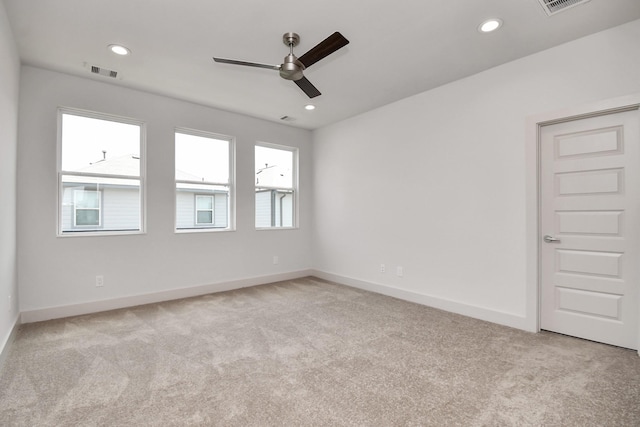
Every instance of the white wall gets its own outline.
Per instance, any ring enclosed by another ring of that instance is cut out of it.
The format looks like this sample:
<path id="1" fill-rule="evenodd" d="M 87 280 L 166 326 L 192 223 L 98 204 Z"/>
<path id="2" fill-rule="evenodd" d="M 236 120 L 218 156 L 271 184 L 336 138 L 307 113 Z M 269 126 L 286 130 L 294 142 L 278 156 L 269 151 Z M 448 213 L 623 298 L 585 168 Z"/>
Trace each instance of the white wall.
<path id="1" fill-rule="evenodd" d="M 640 91 L 640 20 L 551 49 L 395 103 L 314 132 L 314 266 L 325 277 L 501 323 L 532 330 L 536 328 L 535 300 L 526 294 L 531 282 L 527 264 L 532 245 L 527 236 L 528 222 L 536 214 L 527 210 L 527 171 L 535 170 L 536 158 L 526 151 L 527 118 L 532 115 Z M 403 266 L 404 278 L 396 277 L 397 265 Z M 395 203 L 388 203 L 387 194 L 395 194 Z M 386 273 L 380 273 L 380 263 L 386 263 Z"/>
<path id="2" fill-rule="evenodd" d="M 0 77 L 0 134 L 0 354 L 4 348 L 18 317 L 18 300 L 16 254 L 16 167 L 19 77 L 20 67 L 19 58 L 4 7 L 4 3 L 0 2 Z"/>
<path id="3" fill-rule="evenodd" d="M 174 297 L 181 293 L 166 294 L 172 290 L 293 273 L 311 268 L 310 244 L 311 132 L 96 81 L 25 66 L 21 75 L 18 163 L 18 262 L 21 311 L 27 314 L 27 320 L 42 318 L 28 313 L 49 308 L 116 299 L 118 304 L 141 301 L 130 296 L 158 293 Z M 147 233 L 143 235 L 56 237 L 56 113 L 58 105 L 141 119 L 147 126 Z M 205 233 L 174 233 L 175 199 L 174 186 L 174 130 L 176 126 L 227 135 L 236 137 L 237 231 Z M 254 225 L 254 143 L 259 141 L 298 147 L 300 155 L 300 228 L 295 230 L 256 231 Z M 95 287 L 95 275 L 104 275 L 104 287 Z M 88 304 L 87 309 L 112 306 Z M 273 255 L 279 255 L 279 264 L 273 265 Z M 72 314 L 76 311 L 63 311 L 57 314 Z"/>

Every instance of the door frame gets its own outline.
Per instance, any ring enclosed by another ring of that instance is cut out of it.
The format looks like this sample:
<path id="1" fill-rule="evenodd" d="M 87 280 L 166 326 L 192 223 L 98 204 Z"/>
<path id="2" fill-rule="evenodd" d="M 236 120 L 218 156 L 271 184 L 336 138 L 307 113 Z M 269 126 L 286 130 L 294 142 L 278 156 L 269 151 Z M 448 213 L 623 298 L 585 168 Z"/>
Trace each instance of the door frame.
<path id="1" fill-rule="evenodd" d="M 620 112 L 640 109 L 640 93 L 609 99 L 574 107 L 549 112 L 527 117 L 526 124 L 526 139 L 525 150 L 526 172 L 526 278 L 526 309 L 527 329 L 534 332 L 540 332 L 541 306 L 541 213 L 541 140 L 540 135 L 542 127 L 555 124 Z M 637 341 L 638 353 L 640 357 L 640 319 L 639 319 Z M 638 298 L 637 305 L 640 312 L 640 298 Z"/>

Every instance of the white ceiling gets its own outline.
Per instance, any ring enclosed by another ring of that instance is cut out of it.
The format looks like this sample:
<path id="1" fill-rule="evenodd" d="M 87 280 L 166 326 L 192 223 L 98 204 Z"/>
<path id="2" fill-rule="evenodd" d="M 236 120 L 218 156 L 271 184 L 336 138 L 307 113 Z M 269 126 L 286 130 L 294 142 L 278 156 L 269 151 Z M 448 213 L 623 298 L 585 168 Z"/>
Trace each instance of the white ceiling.
<path id="1" fill-rule="evenodd" d="M 283 1 L 245 0 L 241 1 L 201 0 L 4 0 L 23 63 L 169 96 L 277 122 L 286 115 L 296 119 L 288 125 L 314 129 L 571 40 L 640 18 L 640 0 L 593 0 L 550 17 L 545 14 L 537 0 L 361 0 Z M 289 50 L 282 42 L 282 33 L 297 32 L 302 38 L 294 53 L 300 56 L 335 31 L 339 31 L 350 41 L 349 45 L 307 69 L 304 74 L 323 94 L 312 101 L 318 108 L 310 113 L 302 108 L 310 99 L 292 82 L 281 79 L 276 71 L 214 63 L 212 56 L 279 65 Z M 479 24 L 489 17 L 500 17 L 505 23 L 496 33 L 481 34 L 476 30 Z M 91 74 L 86 63 L 118 71 L 117 80 Z M 106 50 L 111 43 L 123 44 L 132 50 L 131 56 L 119 57 Z"/>

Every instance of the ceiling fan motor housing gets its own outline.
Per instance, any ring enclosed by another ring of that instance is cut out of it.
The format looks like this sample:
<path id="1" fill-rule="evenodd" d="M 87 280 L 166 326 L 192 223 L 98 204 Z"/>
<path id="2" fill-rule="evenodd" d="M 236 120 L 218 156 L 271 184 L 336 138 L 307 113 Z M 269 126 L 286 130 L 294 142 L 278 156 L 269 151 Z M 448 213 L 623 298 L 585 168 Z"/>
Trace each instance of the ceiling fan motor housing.
<path id="1" fill-rule="evenodd" d="M 303 76 L 304 65 L 300 62 L 296 56 L 292 54 L 288 54 L 284 59 L 284 61 L 280 68 L 279 72 L 281 77 L 285 79 L 295 81 L 300 80 Z"/>

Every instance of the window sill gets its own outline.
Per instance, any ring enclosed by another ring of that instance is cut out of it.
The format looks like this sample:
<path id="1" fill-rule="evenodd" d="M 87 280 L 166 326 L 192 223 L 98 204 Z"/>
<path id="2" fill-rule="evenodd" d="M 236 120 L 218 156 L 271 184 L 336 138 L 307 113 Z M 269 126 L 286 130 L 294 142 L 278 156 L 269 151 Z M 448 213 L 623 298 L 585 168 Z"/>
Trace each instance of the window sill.
<path id="1" fill-rule="evenodd" d="M 258 231 L 266 231 L 285 230 L 297 230 L 300 228 L 296 226 L 292 227 L 256 227 L 255 230 Z"/>
<path id="2" fill-rule="evenodd" d="M 112 236 L 135 235 L 142 235 L 146 234 L 146 231 L 136 230 L 129 231 L 71 231 L 59 233 L 58 232 L 57 237 L 65 238 L 72 237 L 83 237 Z"/>
<path id="3" fill-rule="evenodd" d="M 181 234 L 202 233 L 216 233 L 231 232 L 235 231 L 235 229 L 227 228 L 191 228 L 189 229 L 174 229 L 174 233 L 177 234 Z"/>

